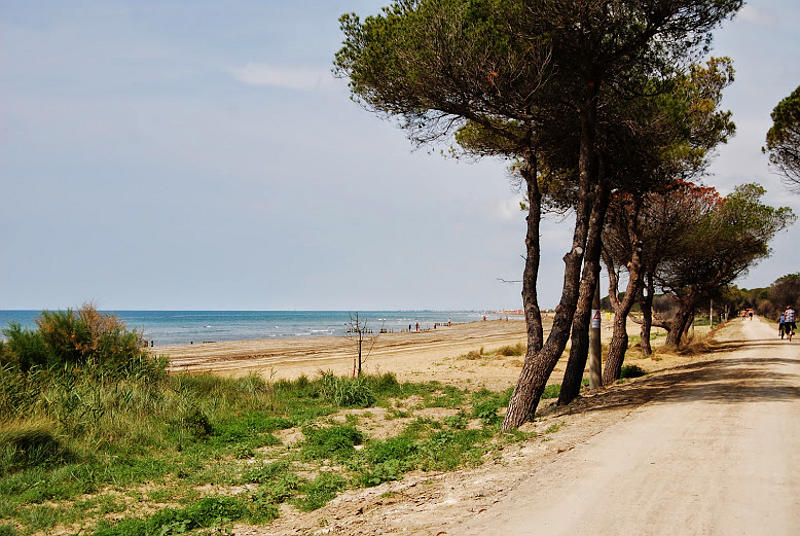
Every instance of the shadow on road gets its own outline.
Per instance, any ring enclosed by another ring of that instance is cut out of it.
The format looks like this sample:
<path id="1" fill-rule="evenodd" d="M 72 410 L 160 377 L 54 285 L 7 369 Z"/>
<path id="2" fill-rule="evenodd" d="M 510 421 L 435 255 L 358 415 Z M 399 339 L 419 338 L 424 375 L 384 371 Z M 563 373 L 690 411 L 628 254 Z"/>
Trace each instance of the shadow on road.
<path id="1" fill-rule="evenodd" d="M 556 414 L 566 414 L 599 411 L 636 406 L 646 403 L 664 403 L 700 401 L 726 403 L 793 400 L 800 398 L 800 359 L 783 357 L 741 358 L 732 356 L 692 363 L 668 369 L 652 377 L 646 377 L 631 383 L 581 398 L 569 405 L 555 410 Z M 756 340 L 740 341 L 734 340 L 715 345 L 708 353 L 713 354 L 734 350 L 763 349 L 781 346 L 781 341 Z"/>

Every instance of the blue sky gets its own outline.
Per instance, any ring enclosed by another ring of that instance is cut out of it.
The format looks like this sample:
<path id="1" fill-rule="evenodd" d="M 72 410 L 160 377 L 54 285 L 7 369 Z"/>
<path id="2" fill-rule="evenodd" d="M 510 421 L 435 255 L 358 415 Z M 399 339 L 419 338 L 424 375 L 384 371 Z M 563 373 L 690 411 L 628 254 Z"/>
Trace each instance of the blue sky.
<path id="1" fill-rule="evenodd" d="M 519 287 L 498 282 L 497 278 L 518 279 L 522 268 L 524 222 L 501 161 L 459 162 L 412 148 L 402 131 L 351 103 L 344 81 L 332 79 L 329 66 L 341 39 L 336 18 L 343 12 L 375 13 L 383 1 L 135 2 L 95 1 L 49 2 L 0 0 L 0 245 L 0 308 L 56 308 L 94 300 L 103 308 L 208 309 L 281 309 L 486 308 L 519 307 Z M 717 33 L 714 54 L 733 56 L 738 78 L 725 97 L 738 125 L 738 136 L 719 153 L 708 182 L 727 192 L 736 184 L 756 179 L 768 188 L 770 203 L 791 205 L 800 214 L 800 196 L 789 194 L 769 171 L 760 150 L 773 106 L 800 84 L 800 47 L 796 38 L 800 9 L 795 1 L 751 1 L 737 19 Z M 540 298 L 546 307 L 557 303 L 571 222 L 552 219 L 545 226 Z M 784 273 L 800 271 L 800 256 L 791 233 L 784 233 L 774 242 L 775 254 L 741 282 L 746 286 L 764 286 Z"/>

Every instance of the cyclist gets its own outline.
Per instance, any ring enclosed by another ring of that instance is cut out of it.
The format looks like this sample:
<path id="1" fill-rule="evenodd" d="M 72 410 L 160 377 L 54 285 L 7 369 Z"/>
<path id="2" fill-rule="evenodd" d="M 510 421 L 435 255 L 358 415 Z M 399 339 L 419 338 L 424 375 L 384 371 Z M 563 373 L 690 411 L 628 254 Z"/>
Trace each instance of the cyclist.
<path id="1" fill-rule="evenodd" d="M 796 327 L 795 319 L 796 315 L 794 308 L 789 304 L 784 311 L 784 331 L 788 336 L 790 341 L 795 333 Z"/>

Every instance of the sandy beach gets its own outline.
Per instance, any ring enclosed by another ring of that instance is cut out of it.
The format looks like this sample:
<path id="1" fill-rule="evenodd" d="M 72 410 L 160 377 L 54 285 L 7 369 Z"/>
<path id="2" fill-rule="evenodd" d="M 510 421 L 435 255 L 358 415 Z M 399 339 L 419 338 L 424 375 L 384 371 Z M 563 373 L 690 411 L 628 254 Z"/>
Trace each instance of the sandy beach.
<path id="1" fill-rule="evenodd" d="M 427 331 L 379 334 L 373 340 L 365 342 L 365 355 L 372 344 L 371 350 L 363 365 L 366 374 L 392 372 L 402 381 L 416 381 L 435 380 L 460 387 L 502 389 L 516 383 L 522 364 L 523 356 L 492 356 L 499 347 L 526 343 L 525 322 L 519 318 L 459 324 Z M 331 371 L 338 375 L 352 375 L 357 343 L 353 337 L 298 337 L 294 338 L 233 341 L 201 344 L 156 347 L 152 351 L 170 358 L 170 370 L 177 372 L 211 372 L 233 376 L 255 373 L 269 380 L 292 379 L 303 375 L 313 377 L 324 371 Z M 552 375 L 551 382 L 560 383 L 565 364 L 562 358 Z M 470 352 L 478 352 L 482 348 L 487 356 L 475 360 L 463 357 Z M 610 325 L 606 323 L 603 331 L 604 343 L 610 339 Z M 629 321 L 629 335 L 638 334 L 639 326 Z M 545 336 L 553 320 L 545 318 Z"/>
<path id="2" fill-rule="evenodd" d="M 523 320 L 511 319 L 468 323 L 442 327 L 428 331 L 378 334 L 372 341 L 365 342 L 365 352 L 373 345 L 363 366 L 366 373 L 393 372 L 402 381 L 416 381 L 435 379 L 449 384 L 493 388 L 503 388 L 516 382 L 522 362 L 522 357 L 505 358 L 496 366 L 489 366 L 486 360 L 458 359 L 463 355 L 483 347 L 486 353 L 491 353 L 499 347 L 525 342 L 525 324 Z M 332 371 L 338 375 L 352 374 L 356 343 L 354 337 L 299 337 L 295 338 L 236 341 L 201 344 L 155 347 L 153 352 L 169 357 L 171 371 L 210 372 L 237 376 L 256 372 L 268 379 L 289 379 L 304 375 L 312 377 L 323 371 Z"/>

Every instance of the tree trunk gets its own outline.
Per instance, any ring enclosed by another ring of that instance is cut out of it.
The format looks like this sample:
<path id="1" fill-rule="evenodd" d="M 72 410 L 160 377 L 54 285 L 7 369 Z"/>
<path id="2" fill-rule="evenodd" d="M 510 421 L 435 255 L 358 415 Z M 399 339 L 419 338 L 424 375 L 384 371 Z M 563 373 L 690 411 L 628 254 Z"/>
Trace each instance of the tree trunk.
<path id="1" fill-rule="evenodd" d="M 652 322 L 652 306 L 654 294 L 654 284 L 652 274 L 648 273 L 646 277 L 647 281 L 647 294 L 641 302 L 641 306 L 643 314 L 643 321 L 641 327 L 641 348 L 643 356 L 649 356 L 653 353 L 650 341 Z"/>
<path id="2" fill-rule="evenodd" d="M 537 287 L 540 258 L 540 229 L 542 196 L 538 182 L 537 158 L 530 148 L 524 154 L 525 166 L 523 166 L 522 174 L 526 181 L 527 187 L 528 202 L 527 229 L 525 242 L 526 246 L 526 257 L 523 275 L 522 296 L 527 329 L 527 348 L 537 352 L 542 348 L 543 340 L 543 331 L 541 313 L 538 303 Z"/>
<path id="3" fill-rule="evenodd" d="M 614 328 L 603 374 L 603 385 L 609 385 L 620 378 L 623 361 L 628 347 L 627 322 L 628 316 L 640 289 L 641 243 L 634 240 L 634 248 L 631 255 L 631 259 L 627 266 L 628 272 L 628 282 L 624 299 L 620 300 L 612 300 L 615 310 Z M 613 291 L 618 293 L 618 279 L 614 278 L 613 285 Z"/>
<path id="4" fill-rule="evenodd" d="M 602 231 L 609 199 L 609 192 L 605 186 L 601 186 L 595 200 L 595 206 L 598 212 L 599 219 L 592 218 L 584 261 L 583 274 L 580 285 L 578 302 L 573 319 L 570 354 L 559 394 L 558 405 L 566 405 L 579 395 L 589 350 L 589 334 L 592 304 L 595 292 L 595 288 L 599 283 L 600 261 L 602 246 Z"/>
<path id="5" fill-rule="evenodd" d="M 671 328 L 668 332 L 665 344 L 669 347 L 676 348 L 680 347 L 683 341 L 684 336 L 689 329 L 695 304 L 694 296 L 687 296 L 680 299 L 680 306 L 675 318 L 671 323 Z"/>
<path id="6" fill-rule="evenodd" d="M 603 384 L 607 386 L 614 383 L 620 376 L 625 354 L 627 350 L 629 341 L 626 328 L 627 314 L 623 316 L 617 313 L 614 320 L 612 339 L 611 340 L 603 374 Z"/>
<path id="7" fill-rule="evenodd" d="M 534 417 L 541 395 L 553 369 L 564 350 L 577 303 L 584 250 L 591 220 L 602 221 L 599 207 L 593 207 L 592 196 L 593 186 L 596 182 L 595 136 L 597 104 L 596 100 L 598 87 L 591 82 L 588 87 L 587 98 L 581 117 L 581 137 L 580 146 L 578 199 L 572 249 L 564 256 L 565 268 L 561 299 L 556 311 L 552 328 L 547 340 L 539 351 L 528 348 L 522 370 L 509 403 L 508 409 L 502 428 L 506 430 L 517 428 L 526 421 Z"/>
<path id="8" fill-rule="evenodd" d="M 595 291 L 595 287 L 599 282 L 599 262 L 595 261 L 596 269 L 593 269 L 591 274 L 587 274 L 587 270 L 594 268 L 586 257 L 584 263 L 584 273 L 581 282 L 579 297 L 573 320 L 571 339 L 571 345 L 569 358 L 562 382 L 557 405 L 566 405 L 579 395 L 583 376 L 588 356 L 589 344 L 589 331 L 590 327 L 592 303 Z M 587 257 L 589 256 L 591 248 L 587 246 Z M 590 236 L 594 234 L 595 230 L 590 228 Z M 600 242 L 599 238 L 596 242 Z"/>

